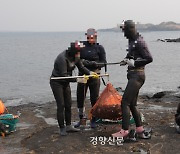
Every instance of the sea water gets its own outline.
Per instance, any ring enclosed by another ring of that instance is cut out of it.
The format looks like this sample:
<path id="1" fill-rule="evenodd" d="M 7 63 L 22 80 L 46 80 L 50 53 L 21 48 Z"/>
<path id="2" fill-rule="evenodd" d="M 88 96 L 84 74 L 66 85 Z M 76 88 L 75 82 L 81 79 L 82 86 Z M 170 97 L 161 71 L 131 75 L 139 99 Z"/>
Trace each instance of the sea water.
<path id="1" fill-rule="evenodd" d="M 58 54 L 69 47 L 71 42 L 77 40 L 85 40 L 86 38 L 83 32 L 0 32 L 0 98 L 4 100 L 7 105 L 15 105 L 33 102 L 34 103 L 45 103 L 54 99 L 49 83 L 49 78 L 52 72 L 54 61 Z M 174 38 L 180 38 L 180 31 L 165 31 L 163 32 L 160 31 L 156 32 L 142 32 L 141 35 L 143 36 L 154 59 L 153 63 L 146 65 L 146 81 L 141 89 L 140 93 L 150 93 L 152 94 L 160 91 L 171 90 L 177 90 L 177 88 L 180 84 L 180 43 L 168 43 L 157 41 L 157 39 Z M 126 55 L 126 50 L 128 42 L 126 38 L 124 37 L 122 32 L 98 32 L 98 42 L 104 46 L 108 62 L 120 62 Z M 127 75 L 126 66 L 112 65 L 108 66 L 109 80 L 115 87 L 120 87 L 125 88 L 127 82 L 126 73 Z M 75 100 L 76 90 L 76 83 L 71 83 L 72 91 L 72 96 Z M 105 87 L 101 83 L 101 92 Z M 77 69 L 72 73 L 77 76 Z M 102 68 L 102 73 L 105 71 Z M 107 78 L 103 78 L 107 81 Z"/>

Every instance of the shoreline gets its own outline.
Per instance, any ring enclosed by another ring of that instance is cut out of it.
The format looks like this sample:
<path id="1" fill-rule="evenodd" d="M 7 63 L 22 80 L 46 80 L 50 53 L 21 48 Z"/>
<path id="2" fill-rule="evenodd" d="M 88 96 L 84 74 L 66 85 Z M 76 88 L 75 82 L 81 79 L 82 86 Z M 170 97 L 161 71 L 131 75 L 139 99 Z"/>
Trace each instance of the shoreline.
<path id="1" fill-rule="evenodd" d="M 27 99 L 14 97 L 9 97 L 11 98 L 1 98 L 1 99 L 4 103 L 7 108 L 12 107 L 16 107 L 18 106 L 31 104 L 31 103 L 39 105 L 48 103 L 49 102 L 54 102 L 54 96 L 53 98 L 48 100 L 48 101 L 39 100 L 35 102 L 36 101 L 28 101 Z M 176 90 L 162 91 L 161 91 L 154 93 L 140 92 L 139 97 L 145 98 L 143 97 L 152 98 L 155 96 L 159 97 L 160 96 L 161 98 L 161 95 L 165 95 L 169 93 L 170 94 L 180 95 L 180 89 L 179 86 Z M 123 95 L 123 90 L 119 87 L 118 88 L 114 88 L 121 94 L 119 95 Z M 76 101 L 76 96 L 72 96 L 72 101 Z M 87 95 L 86 99 L 90 100 L 90 97 L 91 96 Z M 102 92 L 101 90 L 100 93 Z M 53 94 L 52 95 L 53 97 Z"/>
<path id="2" fill-rule="evenodd" d="M 179 91 L 174 92 L 170 91 L 169 92 L 165 91 L 151 97 L 147 95 L 143 95 L 139 96 L 138 103 L 138 107 L 140 111 L 144 116 L 146 120 L 144 125 L 153 129 L 152 138 L 149 140 L 138 140 L 138 142 L 128 143 L 124 143 L 120 146 L 114 145 L 114 146 L 106 144 L 107 145 L 101 145 L 100 142 L 95 146 L 90 142 L 91 138 L 89 137 L 101 136 L 110 137 L 112 133 L 117 132 L 120 128 L 120 124 L 99 124 L 96 130 L 83 131 L 75 133 L 70 133 L 65 137 L 60 136 L 56 118 L 56 104 L 54 101 L 43 104 L 30 103 L 17 106 L 8 107 L 9 112 L 15 114 L 19 111 L 21 115 L 19 119 L 19 123 L 17 125 L 17 131 L 1 139 L 0 149 L 0 153 L 29 153 L 33 154 L 38 153 L 90 153 L 105 153 L 103 152 L 111 153 L 116 152 L 126 153 L 135 152 L 158 153 L 171 153 L 175 154 L 180 152 L 178 147 L 180 140 L 180 135 L 176 133 L 175 129 L 174 120 L 174 115 L 176 111 L 178 103 L 180 102 L 180 96 Z M 73 99 L 72 108 L 72 123 L 78 121 L 78 117 L 76 103 Z M 87 115 L 90 108 L 89 100 L 86 100 L 85 106 L 86 106 Z M 133 128 L 136 126 L 132 125 L 131 127 Z"/>

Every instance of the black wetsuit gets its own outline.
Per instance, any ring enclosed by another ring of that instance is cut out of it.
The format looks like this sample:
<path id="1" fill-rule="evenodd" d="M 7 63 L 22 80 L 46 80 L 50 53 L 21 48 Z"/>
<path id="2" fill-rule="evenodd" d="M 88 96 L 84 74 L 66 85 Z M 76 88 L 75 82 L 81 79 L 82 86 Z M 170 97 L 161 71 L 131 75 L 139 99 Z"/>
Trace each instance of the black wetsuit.
<path id="1" fill-rule="evenodd" d="M 135 40 L 133 40 L 129 41 L 128 53 L 126 57 L 127 58 L 131 59 L 131 58 L 135 60 L 135 64 L 134 62 L 135 67 L 129 67 L 128 65 L 128 71 L 127 75 L 128 81 L 126 88 L 123 95 L 122 102 L 122 129 L 127 130 L 128 130 L 129 126 L 130 111 L 131 111 L 137 127 L 142 126 L 142 121 L 141 123 L 140 115 L 137 109 L 136 108 L 137 103 L 137 99 L 139 92 L 140 88 L 141 88 L 145 81 L 145 74 L 144 69 L 146 64 L 150 63 L 153 60 L 151 55 L 142 37 L 138 34 L 137 35 Z"/>
<path id="2" fill-rule="evenodd" d="M 175 120 L 178 126 L 180 126 L 180 104 L 179 102 L 177 109 L 177 113 L 175 115 Z"/>
<path id="3" fill-rule="evenodd" d="M 72 104 L 71 95 L 71 91 L 70 87 L 69 82 L 75 82 L 75 80 L 73 79 L 69 80 L 65 79 L 67 80 L 50 80 L 50 85 L 54 95 L 57 105 L 57 118 L 60 129 L 64 127 L 64 115 L 65 115 L 66 126 L 67 125 L 71 125 L 71 102 Z M 83 65 L 79 59 L 75 64 L 75 61 L 72 57 L 71 59 L 68 55 L 68 50 L 67 50 L 65 51 L 64 51 L 58 55 L 54 63 L 54 68 L 52 72 L 52 76 L 50 77 L 61 77 L 72 76 L 72 71 L 75 67 L 75 65 L 77 66 L 79 70 L 81 70 L 84 74 L 89 75 L 90 73 L 90 71 L 86 68 Z M 64 114 L 64 109 L 65 109 L 65 113 Z"/>
<path id="4" fill-rule="evenodd" d="M 104 66 L 97 65 L 93 62 L 102 63 L 106 63 L 106 54 L 104 49 L 103 46 L 102 46 L 98 44 L 99 43 L 91 45 L 86 41 L 82 42 L 85 44 L 85 48 L 82 49 L 81 54 L 81 59 L 83 59 L 83 63 L 85 67 L 86 67 L 91 71 L 93 71 L 97 73 L 100 73 L 100 69 Z M 90 97 L 91 105 L 93 106 L 96 102 L 99 96 L 100 83 L 100 79 L 98 79 L 90 78 L 87 82 L 86 84 L 82 83 L 78 83 L 77 88 L 77 107 L 79 108 L 83 108 L 84 106 L 84 102 L 87 90 L 88 86 L 89 87 L 90 93 Z M 83 75 L 83 72 L 80 71 L 79 74 L 82 75 Z M 80 118 L 82 118 L 82 115 L 80 115 Z"/>

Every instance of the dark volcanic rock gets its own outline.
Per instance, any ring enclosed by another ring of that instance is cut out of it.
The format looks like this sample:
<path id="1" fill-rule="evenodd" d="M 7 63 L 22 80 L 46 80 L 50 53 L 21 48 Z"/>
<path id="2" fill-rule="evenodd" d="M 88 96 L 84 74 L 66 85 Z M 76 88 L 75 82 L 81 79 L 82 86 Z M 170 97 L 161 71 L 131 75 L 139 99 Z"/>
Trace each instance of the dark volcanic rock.
<path id="1" fill-rule="evenodd" d="M 157 41 L 166 42 L 180 42 L 180 38 L 176 38 L 178 39 L 157 39 Z"/>
<path id="2" fill-rule="evenodd" d="M 155 94 L 154 94 L 152 98 L 160 98 L 164 97 L 167 93 L 168 92 L 159 92 Z"/>

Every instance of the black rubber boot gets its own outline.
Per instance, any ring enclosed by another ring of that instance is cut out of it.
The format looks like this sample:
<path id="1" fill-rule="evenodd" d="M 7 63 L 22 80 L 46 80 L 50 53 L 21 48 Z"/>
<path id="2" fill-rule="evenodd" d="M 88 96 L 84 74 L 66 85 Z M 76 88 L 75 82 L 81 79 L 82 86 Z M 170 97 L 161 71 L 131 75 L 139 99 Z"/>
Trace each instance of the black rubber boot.
<path id="1" fill-rule="evenodd" d="M 67 135 L 66 128 L 60 128 L 60 135 L 62 136 L 66 136 Z"/>
<path id="2" fill-rule="evenodd" d="M 137 142 L 137 135 L 135 130 L 133 129 L 131 130 L 130 131 L 126 140 L 130 142 Z"/>
<path id="3" fill-rule="evenodd" d="M 74 125 L 75 128 L 79 128 L 81 125 L 84 126 L 86 125 L 86 120 L 88 119 L 85 118 L 81 118 L 83 119 L 80 119 L 78 123 Z"/>
<path id="4" fill-rule="evenodd" d="M 96 117 L 92 117 L 92 119 L 90 123 L 91 127 L 92 128 L 94 128 L 92 129 L 96 128 Z"/>

